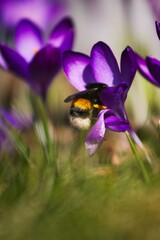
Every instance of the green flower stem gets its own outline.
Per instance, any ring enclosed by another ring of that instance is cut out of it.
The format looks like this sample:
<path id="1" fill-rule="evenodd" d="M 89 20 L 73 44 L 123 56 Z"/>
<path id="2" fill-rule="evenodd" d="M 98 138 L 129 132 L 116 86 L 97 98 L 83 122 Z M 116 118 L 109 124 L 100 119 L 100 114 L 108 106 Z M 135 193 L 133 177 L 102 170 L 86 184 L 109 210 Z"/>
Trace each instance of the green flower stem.
<path id="1" fill-rule="evenodd" d="M 143 161 L 140 157 L 134 143 L 131 138 L 129 133 L 126 131 L 126 135 L 128 140 L 133 153 L 136 159 L 142 173 L 144 179 L 146 183 L 150 183 L 150 178 L 146 167 L 145 166 L 144 162 Z"/>
<path id="2" fill-rule="evenodd" d="M 31 95 L 31 102 L 33 110 L 35 115 L 35 119 L 41 122 L 42 125 L 45 138 L 45 140 L 42 144 L 43 149 L 46 160 L 49 165 L 54 164 L 54 169 L 56 175 L 57 173 L 56 154 L 55 144 L 53 144 L 53 141 L 50 135 L 49 131 L 48 122 L 48 118 L 47 113 L 45 108 L 45 104 L 39 96 Z"/>
<path id="3" fill-rule="evenodd" d="M 0 115 L 1 121 L 5 124 L 6 128 L 5 128 L 1 126 L 0 125 L 0 130 L 4 133 L 12 144 L 15 149 L 16 149 L 17 153 L 21 156 L 29 163 L 30 163 L 29 156 L 30 158 L 30 153 L 29 149 L 27 145 L 23 140 L 18 132 L 1 116 Z"/>
<path id="4" fill-rule="evenodd" d="M 160 141 L 160 119 L 158 122 L 158 128 L 157 126 L 158 132 L 158 136 Z"/>
<path id="5" fill-rule="evenodd" d="M 152 165 L 152 161 L 150 156 L 148 152 L 139 138 L 133 130 L 131 127 L 130 130 L 128 132 L 129 134 L 136 144 L 142 151 L 146 158 L 146 159 L 150 165 L 151 167 Z"/>

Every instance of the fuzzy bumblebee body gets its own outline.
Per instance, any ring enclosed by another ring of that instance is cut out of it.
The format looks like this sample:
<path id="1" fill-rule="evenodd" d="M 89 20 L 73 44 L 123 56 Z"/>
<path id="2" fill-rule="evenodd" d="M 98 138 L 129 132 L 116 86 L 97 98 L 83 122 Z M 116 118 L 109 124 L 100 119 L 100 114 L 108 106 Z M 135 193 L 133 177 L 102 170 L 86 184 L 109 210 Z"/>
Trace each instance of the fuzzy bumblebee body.
<path id="1" fill-rule="evenodd" d="M 91 83 L 86 86 L 86 90 L 85 91 L 79 92 L 68 97 L 63 101 L 68 102 L 72 101 L 71 102 L 70 115 L 70 121 L 73 126 L 77 128 L 85 130 L 89 128 L 91 124 L 92 120 L 96 118 L 101 110 L 106 109 L 106 107 L 101 103 L 99 95 L 100 95 L 101 90 L 107 87 L 107 85 L 106 84 L 98 83 Z"/>

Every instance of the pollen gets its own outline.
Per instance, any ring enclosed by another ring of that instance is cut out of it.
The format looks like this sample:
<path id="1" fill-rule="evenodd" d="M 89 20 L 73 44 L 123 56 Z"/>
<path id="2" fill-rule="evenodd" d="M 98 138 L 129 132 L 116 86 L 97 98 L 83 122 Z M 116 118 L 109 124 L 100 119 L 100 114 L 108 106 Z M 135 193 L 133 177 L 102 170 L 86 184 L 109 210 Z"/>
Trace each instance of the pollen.
<path id="1" fill-rule="evenodd" d="M 36 55 L 38 53 L 39 49 L 38 48 L 34 48 L 36 49 L 33 49 L 33 54 Z"/>
<path id="2" fill-rule="evenodd" d="M 80 98 L 78 99 L 74 101 L 73 101 L 72 105 L 77 108 L 79 108 L 85 110 L 90 110 L 91 108 L 91 104 L 90 100 L 82 98 Z"/>
<path id="3" fill-rule="evenodd" d="M 94 104 L 93 107 L 97 109 L 102 110 L 106 109 L 107 107 L 102 105 L 96 104 Z"/>

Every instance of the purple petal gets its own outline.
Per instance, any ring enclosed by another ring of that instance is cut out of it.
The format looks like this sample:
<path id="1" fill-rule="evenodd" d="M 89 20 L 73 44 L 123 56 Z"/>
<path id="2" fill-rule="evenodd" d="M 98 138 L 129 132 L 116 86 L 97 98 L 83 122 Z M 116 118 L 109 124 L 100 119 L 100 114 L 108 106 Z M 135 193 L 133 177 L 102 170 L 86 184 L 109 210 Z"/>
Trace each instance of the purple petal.
<path id="1" fill-rule="evenodd" d="M 105 127 L 108 128 L 113 131 L 120 132 L 124 132 L 128 130 L 130 126 L 129 122 L 116 116 L 112 115 L 106 117 L 105 115 Z"/>
<path id="2" fill-rule="evenodd" d="M 121 58 L 121 82 L 125 82 L 128 86 L 129 88 L 131 85 L 136 72 L 137 68 L 137 63 L 135 54 L 132 49 L 128 46 L 122 53 Z"/>
<path id="3" fill-rule="evenodd" d="M 91 69 L 89 64 L 90 60 L 90 59 L 87 55 L 76 52 L 68 51 L 63 54 L 63 68 L 66 75 L 70 82 L 74 87 L 80 91 L 86 90 L 85 89 L 85 85 L 91 82 L 95 82 L 95 80 Z"/>
<path id="4" fill-rule="evenodd" d="M 28 65 L 24 58 L 15 51 L 8 47 L 8 46 L 0 44 L 0 50 L 4 61 L 5 61 L 7 67 L 7 71 L 8 70 L 23 78 L 28 78 Z"/>
<path id="5" fill-rule="evenodd" d="M 7 122 L 7 123 L 13 127 L 18 129 L 21 130 L 31 125 L 31 121 L 32 122 L 29 116 L 26 116 L 21 113 L 15 112 L 17 111 L 2 109 L 0 109 L 0 122 L 2 125 L 3 119 Z"/>
<path id="6" fill-rule="evenodd" d="M 23 18 L 26 18 L 31 20 L 37 24 L 42 28 L 46 30 L 52 22 L 64 15 L 67 9 L 68 3 L 68 1 L 50 0 L 1 0 L 0 2 L 1 18 L 3 22 L 3 24 L 5 24 L 7 28 L 13 28 L 17 22 Z"/>
<path id="7" fill-rule="evenodd" d="M 37 51 L 39 50 L 43 43 L 42 38 L 42 34 L 39 28 L 34 23 L 27 19 L 22 19 L 17 26 L 15 34 L 15 45 L 18 52 L 28 61 L 30 61 Z"/>
<path id="8" fill-rule="evenodd" d="M 74 37 L 74 26 L 72 21 L 71 18 L 67 17 L 63 19 L 53 30 L 50 37 L 50 43 L 54 45 L 53 46 L 61 49 L 61 52 L 72 49 Z"/>
<path id="9" fill-rule="evenodd" d="M 49 86 L 51 82 L 53 77 L 57 74 L 61 67 L 61 60 L 60 53 L 59 49 L 53 47 L 52 45 L 48 44 L 37 53 L 29 65 L 30 75 L 31 77 L 30 84 L 34 91 L 36 92 L 44 98 L 46 97 L 46 94 Z"/>
<path id="10" fill-rule="evenodd" d="M 105 111 L 101 111 L 97 120 L 93 127 L 91 129 L 86 138 L 85 145 L 87 150 L 89 154 L 89 156 L 93 155 L 98 147 L 101 143 L 104 137 L 105 133 L 105 128 L 104 117 L 105 113 L 109 110 L 103 110 Z"/>
<path id="11" fill-rule="evenodd" d="M 150 72 L 154 78 L 156 82 L 156 85 L 160 87 L 160 61 L 154 58 L 148 57 L 147 56 L 146 61 L 147 65 Z"/>
<path id="12" fill-rule="evenodd" d="M 160 22 L 156 21 L 155 23 L 156 27 L 156 31 L 159 39 L 160 41 Z"/>
<path id="13" fill-rule="evenodd" d="M 117 62 L 109 46 L 102 42 L 97 42 L 93 47 L 91 53 L 91 65 L 93 69 L 94 74 L 97 81 L 97 82 L 101 82 L 106 84 L 109 86 L 118 85 L 116 84 L 120 83 L 120 74 Z"/>
<path id="14" fill-rule="evenodd" d="M 109 109 L 113 110 L 117 114 L 123 119 L 127 119 L 125 112 L 124 106 L 124 102 L 125 102 L 128 90 L 128 88 L 126 84 L 125 83 L 121 83 L 116 87 L 109 87 L 102 90 L 100 94 L 100 98 L 103 104 Z"/>
<path id="15" fill-rule="evenodd" d="M 157 85 L 158 86 L 159 86 L 158 83 L 151 74 L 146 63 L 146 62 L 140 55 L 136 54 L 137 61 L 138 67 L 139 72 L 148 80 L 153 84 Z"/>

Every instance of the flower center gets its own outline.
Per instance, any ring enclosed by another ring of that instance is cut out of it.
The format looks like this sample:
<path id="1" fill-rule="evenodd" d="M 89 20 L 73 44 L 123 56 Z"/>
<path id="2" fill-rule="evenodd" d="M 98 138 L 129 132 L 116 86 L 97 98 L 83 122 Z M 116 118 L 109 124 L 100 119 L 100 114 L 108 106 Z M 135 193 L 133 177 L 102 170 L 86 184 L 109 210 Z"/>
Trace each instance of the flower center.
<path id="1" fill-rule="evenodd" d="M 97 104 L 93 104 L 93 106 L 95 109 L 102 110 L 106 109 L 108 107 L 101 105 Z"/>
<path id="2" fill-rule="evenodd" d="M 33 49 L 33 55 L 36 55 L 39 50 L 40 49 L 37 48 Z"/>

